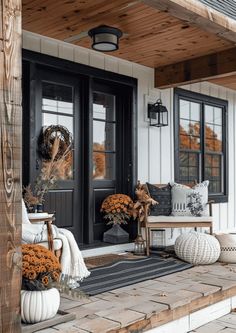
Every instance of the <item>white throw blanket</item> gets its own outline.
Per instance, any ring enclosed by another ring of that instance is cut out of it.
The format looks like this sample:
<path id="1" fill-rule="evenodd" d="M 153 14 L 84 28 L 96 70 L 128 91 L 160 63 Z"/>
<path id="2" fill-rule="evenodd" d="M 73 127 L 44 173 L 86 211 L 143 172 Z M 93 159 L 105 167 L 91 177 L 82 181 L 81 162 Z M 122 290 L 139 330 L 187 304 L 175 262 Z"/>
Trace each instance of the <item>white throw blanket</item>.
<path id="1" fill-rule="evenodd" d="M 73 285 L 73 281 L 80 281 L 89 276 L 90 274 L 85 265 L 82 255 L 80 251 L 73 235 L 68 229 L 58 228 L 52 224 L 53 238 L 61 239 L 63 245 L 63 249 L 61 259 L 62 272 L 62 276 L 69 276 L 73 279 L 72 283 Z M 44 223 L 30 224 L 26 224 L 22 223 L 22 243 L 37 243 L 47 241 L 47 227 Z"/>

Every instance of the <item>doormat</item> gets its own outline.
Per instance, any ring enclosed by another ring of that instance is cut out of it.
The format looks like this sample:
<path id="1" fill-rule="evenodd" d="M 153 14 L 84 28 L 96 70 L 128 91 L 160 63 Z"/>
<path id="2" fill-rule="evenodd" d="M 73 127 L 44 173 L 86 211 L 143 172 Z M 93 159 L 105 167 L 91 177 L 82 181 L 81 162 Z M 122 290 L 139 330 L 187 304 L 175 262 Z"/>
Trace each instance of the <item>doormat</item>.
<path id="1" fill-rule="evenodd" d="M 131 259 L 121 259 L 120 261 L 100 267 L 90 269 L 91 275 L 80 284 L 80 289 L 90 296 L 113 290 L 119 288 L 137 283 L 143 281 L 159 277 L 181 271 L 193 267 L 192 265 L 173 257 L 164 258 L 157 252 L 153 251 L 150 257 Z"/>
<path id="2" fill-rule="evenodd" d="M 137 259 L 137 256 L 135 256 L 131 253 L 126 252 L 128 253 L 116 254 L 109 254 L 92 257 L 85 258 L 84 261 L 88 269 L 90 270 L 99 266 L 103 266 L 112 264 L 118 261 L 120 261 L 124 259 Z"/>
<path id="3" fill-rule="evenodd" d="M 58 310 L 58 311 L 55 317 L 52 318 L 38 323 L 32 324 L 23 324 L 22 322 L 21 328 L 21 332 L 24 333 L 31 333 L 47 328 L 63 323 L 74 320 L 76 318 L 75 314 L 66 312 L 64 311 Z"/>

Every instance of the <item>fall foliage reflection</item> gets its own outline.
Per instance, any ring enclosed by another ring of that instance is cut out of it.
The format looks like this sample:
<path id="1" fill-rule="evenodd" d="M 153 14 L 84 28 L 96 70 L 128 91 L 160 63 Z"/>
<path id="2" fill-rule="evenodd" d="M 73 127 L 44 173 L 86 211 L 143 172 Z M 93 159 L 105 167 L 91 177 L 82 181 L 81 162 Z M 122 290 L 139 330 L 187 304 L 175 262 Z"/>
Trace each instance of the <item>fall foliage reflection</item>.
<path id="1" fill-rule="evenodd" d="M 198 122 L 193 123 L 189 122 L 188 126 L 189 130 L 187 132 L 181 124 L 179 128 L 180 134 L 180 149 L 187 150 L 200 150 L 200 135 L 199 137 L 200 129 L 200 123 Z M 206 151 L 212 152 L 211 151 L 221 152 L 222 150 L 222 139 L 217 137 L 220 135 L 216 133 L 209 125 L 205 125 L 205 143 Z"/>
<path id="2" fill-rule="evenodd" d="M 93 151 L 94 149 L 93 156 L 93 178 L 95 179 L 104 178 L 105 174 L 105 159 L 104 148 L 105 150 L 104 144 L 94 143 L 93 144 Z"/>

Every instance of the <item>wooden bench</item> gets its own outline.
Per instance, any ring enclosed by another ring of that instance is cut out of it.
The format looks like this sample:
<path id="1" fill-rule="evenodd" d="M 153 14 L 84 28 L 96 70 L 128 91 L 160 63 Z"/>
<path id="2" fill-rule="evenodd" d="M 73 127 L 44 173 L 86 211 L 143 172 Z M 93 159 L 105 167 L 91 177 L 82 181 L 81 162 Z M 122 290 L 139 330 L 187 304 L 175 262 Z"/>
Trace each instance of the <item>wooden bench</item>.
<path id="1" fill-rule="evenodd" d="M 213 231 L 212 222 L 213 224 L 212 211 L 212 205 L 215 201 L 208 201 L 209 209 L 209 216 L 196 217 L 194 216 L 155 216 L 149 215 L 148 206 L 144 204 L 144 220 L 140 223 L 140 227 L 145 229 L 146 247 L 146 253 L 148 257 L 150 254 L 150 235 L 152 230 L 163 228 L 182 228 L 187 227 L 194 228 L 196 231 L 198 227 L 208 227 L 211 235 Z M 166 186 L 166 184 L 155 184 L 155 186 L 162 187 Z M 146 184 L 140 186 L 142 186 L 147 193 L 149 193 L 147 189 Z"/>

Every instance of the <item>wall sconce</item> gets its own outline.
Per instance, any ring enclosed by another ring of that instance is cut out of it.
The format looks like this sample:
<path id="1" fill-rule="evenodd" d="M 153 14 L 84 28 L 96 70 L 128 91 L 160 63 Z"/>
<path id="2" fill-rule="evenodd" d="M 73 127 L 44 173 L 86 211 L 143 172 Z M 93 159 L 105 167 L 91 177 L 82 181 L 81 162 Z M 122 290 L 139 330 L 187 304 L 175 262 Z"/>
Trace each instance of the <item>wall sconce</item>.
<path id="1" fill-rule="evenodd" d="M 149 125 L 157 127 L 168 126 L 168 111 L 166 107 L 162 105 L 162 103 L 161 99 L 159 99 L 153 104 L 148 104 L 148 111 Z"/>
<path id="2" fill-rule="evenodd" d="M 95 28 L 91 29 L 88 31 L 88 35 L 92 38 L 92 48 L 95 50 L 103 52 L 109 52 L 113 51 L 118 50 L 119 46 L 119 39 L 122 35 L 122 31 L 120 29 L 103 25 Z"/>

